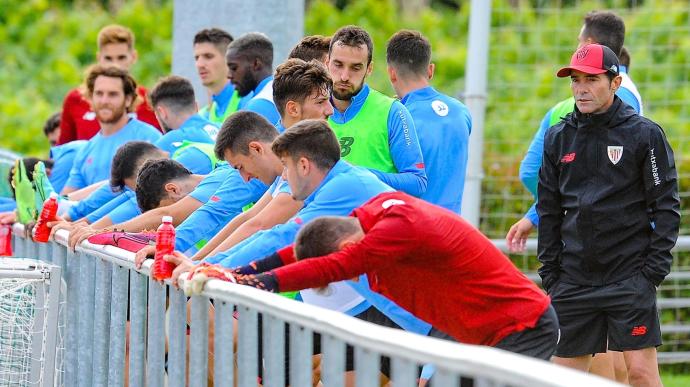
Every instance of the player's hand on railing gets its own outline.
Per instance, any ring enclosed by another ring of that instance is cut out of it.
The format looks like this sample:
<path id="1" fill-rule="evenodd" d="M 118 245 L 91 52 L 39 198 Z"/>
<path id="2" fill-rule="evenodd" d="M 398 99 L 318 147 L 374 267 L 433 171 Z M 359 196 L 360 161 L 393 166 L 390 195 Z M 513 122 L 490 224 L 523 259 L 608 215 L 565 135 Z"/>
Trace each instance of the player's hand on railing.
<path id="1" fill-rule="evenodd" d="M 254 274 L 247 275 L 243 275 L 236 277 L 236 283 L 243 285 L 248 286 L 275 293 L 279 291 L 278 288 L 278 283 L 276 277 L 270 272 L 264 272 L 264 273 L 253 275 Z"/>
<path id="2" fill-rule="evenodd" d="M 75 226 L 75 225 L 84 223 L 86 222 L 71 222 L 64 219 L 58 216 L 56 220 L 48 222 L 47 225 L 51 230 L 50 235 L 50 239 L 54 239 L 56 233 L 60 230 L 66 230 L 70 233 Z"/>
<path id="3" fill-rule="evenodd" d="M 175 250 L 172 254 L 166 255 L 162 258 L 167 261 L 177 266 L 173 271 L 170 280 L 171 278 L 172 285 L 179 288 L 179 281 L 178 283 L 179 276 L 186 272 L 191 272 L 196 266 L 192 260 L 180 252 Z"/>
<path id="4" fill-rule="evenodd" d="M 516 253 L 520 253 L 525 252 L 526 248 L 526 243 L 529 236 L 534 227 L 534 226 L 530 220 L 526 218 L 522 218 L 512 226 L 506 236 L 506 240 L 507 246 L 510 252 Z"/>
<path id="5" fill-rule="evenodd" d="M 142 266 L 144 261 L 148 258 L 152 258 L 155 254 L 155 246 L 149 245 L 150 246 L 146 246 L 140 250 L 135 254 L 135 267 L 140 270 Z"/>
<path id="6" fill-rule="evenodd" d="M 75 225 L 70 234 L 68 241 L 68 247 L 73 251 L 75 251 L 77 245 L 82 244 L 80 243 L 92 236 L 105 231 L 103 230 L 97 230 L 88 225 Z"/>
<path id="7" fill-rule="evenodd" d="M 235 277 L 232 270 L 224 268 L 221 266 L 216 264 L 200 263 L 189 273 L 186 279 L 184 287 L 184 291 L 187 296 L 201 294 L 204 285 L 208 279 L 216 279 L 236 283 Z"/>
<path id="8" fill-rule="evenodd" d="M 14 211 L 0 212 L 0 224 L 12 224 L 16 222 L 17 216 L 16 211 L 12 210 Z"/>

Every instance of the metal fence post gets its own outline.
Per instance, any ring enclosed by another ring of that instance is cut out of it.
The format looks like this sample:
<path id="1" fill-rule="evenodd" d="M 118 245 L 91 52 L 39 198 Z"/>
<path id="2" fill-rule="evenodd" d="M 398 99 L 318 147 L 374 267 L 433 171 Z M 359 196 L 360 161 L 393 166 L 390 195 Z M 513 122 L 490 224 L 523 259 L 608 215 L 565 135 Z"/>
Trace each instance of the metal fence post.
<path id="1" fill-rule="evenodd" d="M 78 379 L 79 386 L 92 386 L 93 366 L 93 347 L 94 325 L 94 295 L 95 273 L 95 258 L 79 252 L 77 259 L 80 265 L 79 280 L 79 297 L 78 340 L 79 344 L 78 353 Z"/>
<path id="2" fill-rule="evenodd" d="M 129 270 L 119 265 L 113 264 L 112 271 L 111 311 L 110 320 L 110 333 L 108 375 L 108 386 L 122 386 L 124 383 L 124 375 L 125 357 L 127 308 L 128 294 L 128 286 Z"/>
<path id="3" fill-rule="evenodd" d="M 162 387 L 164 383 L 165 332 L 165 302 L 166 294 L 164 285 L 150 277 L 149 280 L 149 301 L 148 328 L 147 341 L 148 345 L 147 358 L 146 385 L 152 387 Z"/>
<path id="4" fill-rule="evenodd" d="M 209 309 L 211 305 L 208 298 L 203 296 L 195 296 L 191 298 L 191 324 L 190 347 L 190 384 L 197 386 L 203 387 L 207 385 L 208 377 L 208 359 L 209 319 Z"/>
<path id="5" fill-rule="evenodd" d="M 134 271 L 130 271 L 130 334 L 129 357 L 129 386 L 141 386 L 145 385 L 145 367 L 147 314 L 147 286 L 148 282 L 146 276 Z"/>
<path id="6" fill-rule="evenodd" d="M 186 369 L 187 311 L 187 298 L 181 290 L 170 287 L 169 290 L 170 304 L 169 302 L 168 336 L 169 340 L 168 361 L 168 385 L 172 387 L 178 386 L 183 387 L 186 385 Z"/>
<path id="7" fill-rule="evenodd" d="M 93 382 L 95 386 L 102 386 L 106 385 L 108 376 L 109 341 L 110 326 L 111 294 L 112 285 L 111 283 L 112 269 L 112 263 L 99 258 L 94 258 L 96 266 L 96 271 L 94 316 L 93 373 Z"/>

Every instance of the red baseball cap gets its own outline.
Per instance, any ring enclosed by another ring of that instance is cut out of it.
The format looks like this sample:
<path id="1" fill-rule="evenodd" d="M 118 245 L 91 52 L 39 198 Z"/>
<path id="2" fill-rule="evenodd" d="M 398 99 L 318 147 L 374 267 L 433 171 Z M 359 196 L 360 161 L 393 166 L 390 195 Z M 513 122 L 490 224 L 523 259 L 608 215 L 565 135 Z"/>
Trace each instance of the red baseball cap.
<path id="1" fill-rule="evenodd" d="M 602 74 L 608 72 L 618 76 L 620 66 L 618 58 L 614 52 L 609 48 L 605 46 L 597 44 L 588 44 L 578 49 L 571 57 L 570 65 L 560 69 L 557 73 L 557 77 L 567 77 L 571 75 L 571 71 L 574 70 L 589 74 Z"/>

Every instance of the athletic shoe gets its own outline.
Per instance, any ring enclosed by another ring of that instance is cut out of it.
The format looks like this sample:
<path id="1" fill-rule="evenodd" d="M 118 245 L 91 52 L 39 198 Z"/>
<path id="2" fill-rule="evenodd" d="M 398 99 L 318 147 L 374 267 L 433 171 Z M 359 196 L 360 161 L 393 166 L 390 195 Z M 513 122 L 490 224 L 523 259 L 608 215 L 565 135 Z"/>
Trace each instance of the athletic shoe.
<path id="1" fill-rule="evenodd" d="M 108 232 L 94 235 L 88 238 L 89 243 L 101 245 L 111 245 L 135 253 L 149 245 L 155 245 L 156 232 L 127 233 L 127 232 L 116 231 L 114 232 Z"/>
<path id="2" fill-rule="evenodd" d="M 34 166 L 33 177 L 33 183 L 35 190 L 35 199 L 37 212 L 39 213 L 42 211 L 43 205 L 45 201 L 50 195 L 54 190 L 54 189 L 48 178 L 45 168 L 44 162 L 39 162 Z"/>
<path id="3" fill-rule="evenodd" d="M 35 194 L 33 187 L 27 176 L 27 171 L 22 159 L 17 159 L 13 170 L 12 185 L 15 191 L 15 198 L 17 205 L 17 220 L 23 224 L 28 224 L 36 220 L 38 213 L 36 209 Z"/>

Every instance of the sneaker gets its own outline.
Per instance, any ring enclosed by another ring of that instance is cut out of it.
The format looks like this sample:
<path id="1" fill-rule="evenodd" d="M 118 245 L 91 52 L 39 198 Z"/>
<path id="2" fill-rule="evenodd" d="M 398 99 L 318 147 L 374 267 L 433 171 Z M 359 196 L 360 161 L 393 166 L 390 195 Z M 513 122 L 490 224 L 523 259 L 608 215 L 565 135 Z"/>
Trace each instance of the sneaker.
<path id="1" fill-rule="evenodd" d="M 25 165 L 21 159 L 16 159 L 13 171 L 12 182 L 15 192 L 15 198 L 17 205 L 17 220 L 23 224 L 27 224 L 36 220 L 38 213 L 36 209 L 35 194 L 32 183 L 29 181 Z"/>
<path id="2" fill-rule="evenodd" d="M 127 233 L 129 232 L 114 231 L 116 232 L 108 232 L 94 235 L 88 238 L 89 243 L 101 245 L 111 245 L 135 253 L 149 245 L 155 245 L 156 232 Z"/>
<path id="3" fill-rule="evenodd" d="M 34 166 L 33 177 L 33 183 L 35 190 L 35 199 L 37 212 L 39 213 L 42 211 L 43 205 L 45 201 L 50 195 L 54 190 L 54 189 L 48 178 L 45 168 L 44 162 L 39 162 Z"/>

